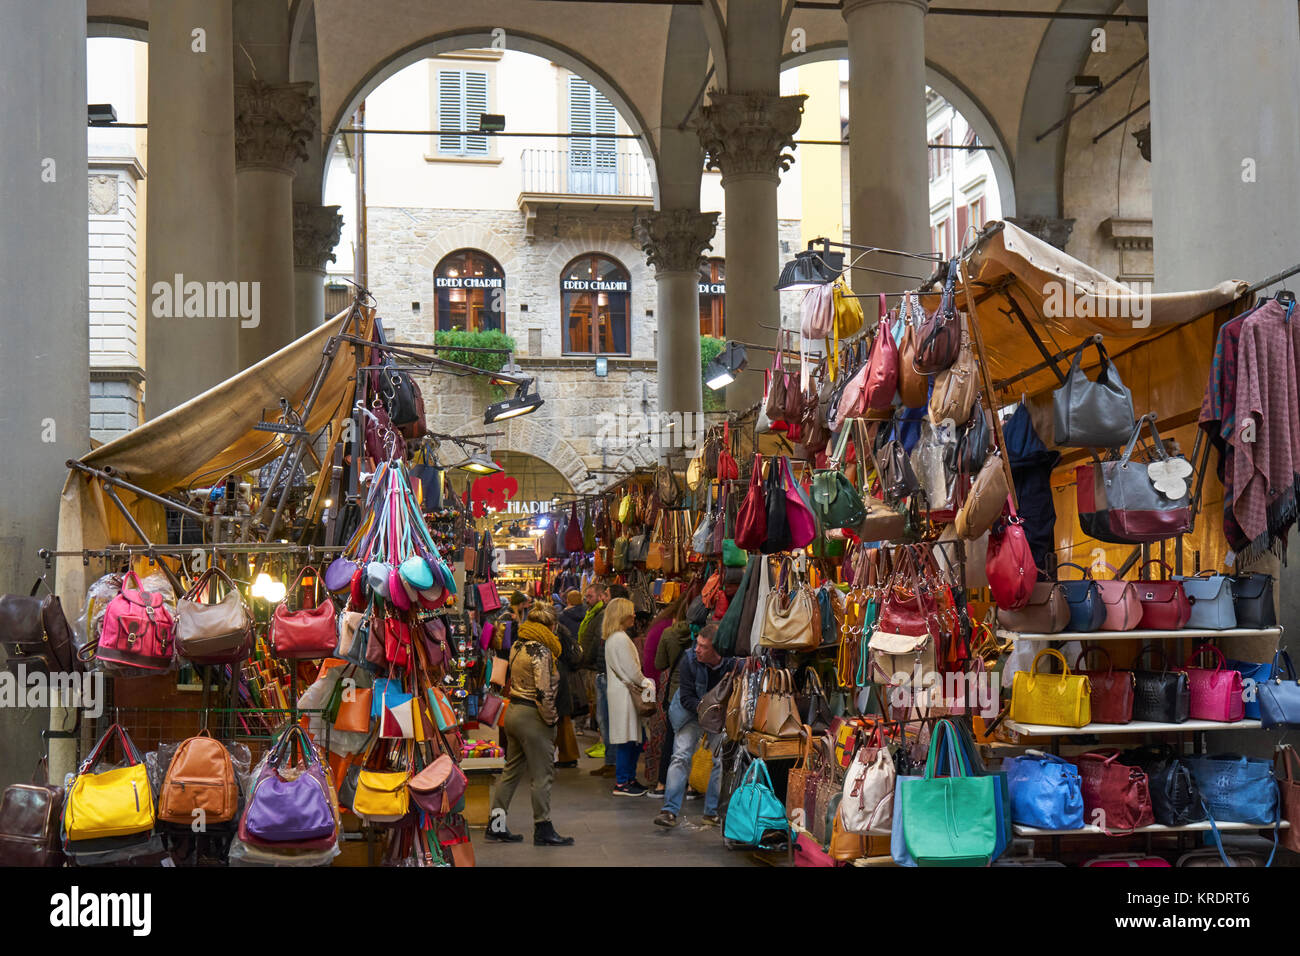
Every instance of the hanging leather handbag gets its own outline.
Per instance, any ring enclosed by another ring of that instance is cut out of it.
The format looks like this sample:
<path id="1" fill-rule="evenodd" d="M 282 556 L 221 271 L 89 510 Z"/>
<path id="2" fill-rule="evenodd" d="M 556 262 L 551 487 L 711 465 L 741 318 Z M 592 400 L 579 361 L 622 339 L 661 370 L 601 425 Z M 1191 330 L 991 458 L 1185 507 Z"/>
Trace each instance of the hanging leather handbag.
<path id="1" fill-rule="evenodd" d="M 781 649 L 813 649 L 821 644 L 820 609 L 811 589 L 795 575 L 789 558 L 784 558 L 781 563 L 780 578 L 776 587 L 768 591 L 762 611 L 762 625 L 759 638 L 759 646 Z M 768 574 L 768 561 L 761 560 L 757 570 L 758 574 Z"/>
<path id="2" fill-rule="evenodd" d="M 864 315 L 858 299 L 852 295 L 842 275 L 832 283 L 832 295 L 834 318 L 833 338 L 837 341 L 847 339 L 857 335 L 864 325 Z"/>
<path id="3" fill-rule="evenodd" d="M 1242 678 L 1239 672 L 1227 668 L 1223 653 L 1216 647 L 1208 643 L 1199 645 L 1189 656 L 1184 665 L 1188 678 L 1190 696 L 1189 715 L 1191 719 L 1233 722 L 1242 720 L 1244 707 Z M 1199 655 L 1207 651 L 1212 652 L 1216 659 L 1216 666 L 1212 669 L 1196 667 L 1192 665 Z"/>
<path id="4" fill-rule="evenodd" d="M 1194 470 L 1186 458 L 1169 454 L 1156 428 L 1154 415 L 1146 415 L 1137 421 L 1120 460 L 1102 462 L 1101 471 L 1106 522 L 1110 533 L 1129 543 L 1147 543 L 1160 541 L 1190 531 L 1191 522 L 1189 478 Z M 1150 463 L 1140 463 L 1131 460 L 1144 423 L 1149 423 L 1153 441 Z"/>
<path id="5" fill-rule="evenodd" d="M 767 522 L 768 512 L 762 477 L 762 456 L 756 454 L 753 463 L 747 492 L 737 514 L 734 540 L 736 545 L 743 551 L 759 551 L 767 540 Z"/>
<path id="6" fill-rule="evenodd" d="M 1004 759 L 1001 766 L 1007 777 L 1013 822 L 1020 825 L 1052 830 L 1081 829 L 1084 825 L 1084 807 L 1080 775 L 1077 767 L 1061 757 L 1035 750 L 1028 750 L 1022 755 Z"/>
<path id="7" fill-rule="evenodd" d="M 803 691 L 795 694 L 796 708 L 802 722 L 813 729 L 813 733 L 822 734 L 828 730 L 832 719 L 829 703 L 824 692 L 817 671 L 810 666 L 805 669 Z"/>
<path id="8" fill-rule="evenodd" d="M 1133 582 L 1119 579 L 1117 570 L 1108 563 L 1102 562 L 1101 566 L 1110 570 L 1116 577 L 1110 580 L 1094 579 L 1105 608 L 1105 616 L 1100 629 L 1106 631 L 1128 631 L 1138 627 L 1142 616 L 1142 606 L 1137 589 Z"/>
<path id="9" fill-rule="evenodd" d="M 774 456 L 768 459 L 768 474 L 764 481 L 764 489 L 766 509 L 766 537 L 759 550 L 764 554 L 774 554 L 790 550 L 793 545 L 793 540 L 789 524 L 785 493 L 786 488 L 779 458 Z"/>
<path id="10" fill-rule="evenodd" d="M 956 516 L 955 524 L 958 535 L 967 540 L 974 540 L 986 533 L 1001 514 L 1006 501 L 1012 492 L 1008 484 L 1001 452 L 995 452 L 986 458 Z"/>
<path id="11" fill-rule="evenodd" d="M 65 795 L 63 787 L 49 786 L 46 772 L 46 784 L 38 783 L 34 773 L 31 784 L 16 784 L 8 786 L 0 799 L 0 867 L 62 867 L 65 861 L 60 834 Z M 42 759 L 38 772 L 46 765 Z"/>
<path id="12" fill-rule="evenodd" d="M 239 838 L 250 843 L 250 837 L 265 844 L 297 846 L 336 841 L 339 819 L 327 774 L 319 754 L 302 728 L 294 724 L 285 732 L 269 754 L 252 786 L 239 828 Z M 289 764 L 295 742 L 300 756 L 295 766 Z"/>
<path id="13" fill-rule="evenodd" d="M 270 625 L 269 635 L 273 653 L 278 657 L 292 659 L 319 659 L 333 654 L 337 641 L 335 610 L 327 591 L 322 601 L 320 595 L 320 575 L 314 567 L 303 566 L 286 592 L 286 598 L 275 608 Z M 304 574 L 311 574 L 316 600 L 320 602 L 313 607 L 291 612 L 289 602 L 302 581 Z"/>
<path id="14" fill-rule="evenodd" d="M 766 764 L 761 758 L 756 758 L 750 764 L 730 798 L 724 820 L 724 839 L 732 844 L 757 847 L 771 834 L 778 833 L 787 841 L 790 832 L 783 805 L 774 793 Z"/>
<path id="15" fill-rule="evenodd" d="M 1029 672 L 1016 671 L 1013 680 L 1010 714 L 1012 720 L 1022 723 L 1079 728 L 1091 723 L 1091 684 L 1088 676 L 1071 674 L 1067 660 L 1060 652 L 1049 648 L 1041 651 L 1036 655 Z M 1061 662 L 1062 674 L 1038 673 L 1038 663 L 1045 656 L 1054 657 Z"/>
<path id="16" fill-rule="evenodd" d="M 858 491 L 839 467 L 851 430 L 846 428 L 841 430 L 834 454 L 828 463 L 830 467 L 815 471 L 812 484 L 812 502 L 819 524 L 824 528 L 856 528 L 866 515 L 862 499 Z"/>
<path id="17" fill-rule="evenodd" d="M 1153 559 L 1142 566 L 1139 572 L 1141 580 L 1135 582 L 1142 607 L 1141 628 L 1152 630 L 1179 630 L 1187 625 L 1191 612 L 1191 606 L 1182 582 L 1178 580 L 1146 580 L 1145 573 L 1150 564 L 1158 564 L 1170 573 L 1170 567 L 1162 561 Z"/>
<path id="18" fill-rule="evenodd" d="M 145 591 L 135 572 L 131 570 L 123 579 L 121 591 L 108 603 L 98 641 L 91 640 L 80 652 L 84 655 L 92 652 L 95 659 L 149 671 L 162 671 L 170 668 L 174 651 L 174 620 L 167 607 L 162 593 Z"/>
<path id="19" fill-rule="evenodd" d="M 793 692 L 793 678 L 788 670 L 768 668 L 763 675 L 754 717 L 754 730 L 776 737 L 797 737 L 802 732 Z"/>
<path id="20" fill-rule="evenodd" d="M 1289 823 L 1289 827 L 1281 831 L 1282 845 L 1293 852 L 1300 852 L 1300 775 L 1296 774 L 1297 758 L 1295 749 L 1289 744 L 1277 746 L 1274 756 L 1274 775 L 1278 785 L 1282 819 Z"/>
<path id="21" fill-rule="evenodd" d="M 1300 727 L 1300 686 L 1288 652 L 1279 648 L 1275 653 L 1269 678 L 1257 685 L 1256 689 L 1261 725 L 1264 729 Z"/>
<path id="22" fill-rule="evenodd" d="M 1193 774 L 1176 749 L 1166 744 L 1158 744 L 1127 751 L 1123 755 L 1124 762 L 1142 768 L 1147 775 L 1155 823 L 1165 826 L 1184 826 L 1206 820 L 1206 812 Z"/>
<path id="23" fill-rule="evenodd" d="M 953 297 L 958 268 L 958 259 L 952 259 L 949 264 L 940 303 L 936 311 L 922 322 L 917 335 L 917 345 L 913 361 L 914 369 L 918 374 L 929 375 L 936 374 L 948 368 L 957 360 L 961 343 L 961 329 L 953 303 Z"/>
<path id="24" fill-rule="evenodd" d="M 1187 674 L 1183 671 L 1169 671 L 1165 665 L 1163 651 L 1156 645 L 1150 644 L 1143 647 L 1135 659 L 1132 670 L 1135 682 L 1133 720 L 1163 723 L 1183 723 L 1189 719 L 1190 709 L 1190 692 Z M 1139 668 L 1143 658 L 1153 650 L 1161 655 L 1161 671 L 1149 671 Z"/>
<path id="25" fill-rule="evenodd" d="M 847 832 L 864 835 L 874 832 L 888 832 L 892 829 L 893 806 L 897 775 L 894 759 L 885 743 L 881 725 L 876 725 L 867 741 L 858 748 L 846 773 L 839 808 L 839 822 Z"/>
<path id="26" fill-rule="evenodd" d="M 1035 583 L 1024 606 L 1017 609 L 998 608 L 998 622 L 1004 629 L 1026 634 L 1055 634 L 1064 630 L 1069 623 L 1069 608 L 1062 588 L 1058 582 L 1047 581 Z"/>
<path id="27" fill-rule="evenodd" d="M 252 618 L 233 580 L 222 569 L 212 566 L 203 572 L 177 604 L 176 623 L 176 638 L 178 654 L 197 665 L 237 663 L 247 658 L 253 645 Z M 217 580 L 226 586 L 226 593 L 220 600 L 214 602 Z M 201 601 L 206 588 L 209 604 Z"/>
<path id="28" fill-rule="evenodd" d="M 881 491 L 886 503 L 894 503 L 906 498 L 920 489 L 920 483 L 911 467 L 910 458 L 897 434 L 897 421 L 891 427 L 891 436 L 881 444 L 874 461 L 880 479 Z M 859 471 L 864 468 L 864 460 L 870 458 L 871 450 L 865 427 L 859 418 L 855 424 L 861 436 L 857 464 Z M 867 449 L 868 455 L 862 455 L 862 449 Z"/>
<path id="29" fill-rule="evenodd" d="M 1273 577 L 1268 574 L 1242 574 L 1230 578 L 1234 607 L 1234 614 L 1238 628 L 1263 629 L 1276 627 L 1276 617 L 1273 596 Z"/>
<path id="30" fill-rule="evenodd" d="M 7 594 L 0 596 L 0 639 L 10 664 L 24 663 L 29 673 L 36 671 L 69 673 L 83 669 L 72 641 L 71 632 L 58 597 L 51 594 L 42 599 L 35 596 L 44 579 L 38 579 L 27 596 Z"/>
<path id="31" fill-rule="evenodd" d="M 787 390 L 791 387 L 790 376 L 785 370 L 784 361 L 783 336 L 779 336 L 777 345 L 769 372 L 769 381 L 763 409 L 770 422 L 774 425 L 785 420 L 787 396 Z"/>
<path id="32" fill-rule="evenodd" d="M 950 421 L 956 426 L 960 426 L 969 420 L 976 401 L 979 376 L 969 336 L 962 323 L 959 355 L 952 365 L 935 376 L 933 388 L 928 401 L 928 413 L 932 423 L 940 424 Z"/>
<path id="33" fill-rule="evenodd" d="M 817 524 L 810 502 L 805 496 L 803 487 L 794 476 L 788 457 L 782 456 L 779 461 L 784 483 L 784 502 L 790 541 L 789 549 L 801 550 L 807 547 L 816 538 Z"/>
<path id="34" fill-rule="evenodd" d="M 139 750 L 121 725 L 114 723 L 106 730 L 79 769 L 65 801 L 63 828 L 69 842 L 103 838 L 134 835 L 152 830 L 155 822 L 155 807 L 146 764 Z M 94 770 L 114 736 L 119 740 L 125 765 L 100 772 Z"/>
<path id="35" fill-rule="evenodd" d="M 912 294 L 903 295 L 898 314 L 905 328 L 898 348 L 899 376 L 898 389 L 902 404 L 905 408 L 918 408 L 926 405 L 930 387 L 929 377 L 915 370 L 915 359 L 919 332 L 917 323 L 924 320 L 925 316 L 917 297 Z"/>
<path id="36" fill-rule="evenodd" d="M 1098 338 L 1094 339 L 1100 363 L 1097 381 L 1090 381 L 1081 366 L 1086 346 L 1076 350 L 1066 381 L 1053 394 L 1054 428 L 1054 443 L 1060 446 L 1111 448 L 1122 445 L 1132 432 L 1135 418 L 1131 392 L 1122 382 L 1103 344 Z"/>
<path id="37" fill-rule="evenodd" d="M 995 604 L 1001 609 L 1012 611 L 1024 608 L 1030 599 L 1038 573 L 1023 527 L 1012 500 L 1008 497 L 1001 517 L 990 530 L 985 567 L 991 593 Z"/>
<path id="38" fill-rule="evenodd" d="M 727 703 L 731 695 L 736 677 L 734 669 L 727 669 L 718 684 L 705 693 L 697 708 L 697 718 L 702 729 L 706 732 L 712 734 L 724 732 L 725 727 Z"/>
<path id="39" fill-rule="evenodd" d="M 1099 827 L 1106 832 L 1132 830 L 1154 824 L 1155 820 L 1147 774 L 1139 767 L 1119 763 L 1119 750 L 1109 749 L 1081 754 L 1073 759 L 1079 769 L 1084 802 L 1085 823 Z"/>
<path id="40" fill-rule="evenodd" d="M 202 729 L 199 734 L 180 743 L 166 771 L 159 794 L 157 819 L 189 827 L 200 817 L 206 825 L 234 821 L 239 809 L 239 785 L 229 751 L 220 741 L 213 739 L 207 729 Z"/>
<path id="41" fill-rule="evenodd" d="M 834 283 L 827 283 L 810 288 L 806 291 L 801 302 L 800 331 L 802 338 L 811 340 L 829 338 L 834 334 Z"/>
<path id="42" fill-rule="evenodd" d="M 1081 580 L 1059 581 L 1063 588 L 1070 613 L 1069 632 L 1086 633 L 1098 630 L 1104 622 L 1106 610 L 1098 586 L 1092 579 L 1090 569 L 1067 561 L 1058 566 L 1058 578 L 1059 568 L 1070 567 L 1078 570 L 1084 575 Z"/>
<path id="43" fill-rule="evenodd" d="M 409 779 L 407 786 L 411 799 L 420 809 L 437 817 L 456 812 L 462 806 L 467 786 L 467 779 L 451 755 L 443 753 Z"/>
<path id="44" fill-rule="evenodd" d="M 860 414 L 870 409 L 883 410 L 891 407 L 897 394 L 899 354 L 887 318 L 887 307 L 883 293 L 880 297 L 880 316 L 867 364 L 866 378 L 862 390 Z"/>
<path id="45" fill-rule="evenodd" d="M 1092 723 L 1127 724 L 1133 720 L 1134 689 L 1134 677 L 1131 671 L 1115 671 L 1108 651 L 1100 645 L 1090 644 L 1083 646 L 1076 660 L 1076 671 L 1089 678 L 1091 686 Z M 1106 671 L 1082 670 L 1082 663 L 1091 652 L 1100 652 L 1106 658 Z"/>
<path id="46" fill-rule="evenodd" d="M 1187 627 L 1199 630 L 1221 630 L 1237 628 L 1237 624 L 1230 577 L 1205 571 L 1195 576 L 1172 576 L 1173 580 L 1181 581 L 1191 606 Z"/>
<path id="47" fill-rule="evenodd" d="M 989 424 L 987 412 L 977 393 L 968 422 L 959 430 L 955 460 L 949 464 L 953 472 L 977 473 L 990 452 L 995 450 L 995 439 L 993 431 Z"/>

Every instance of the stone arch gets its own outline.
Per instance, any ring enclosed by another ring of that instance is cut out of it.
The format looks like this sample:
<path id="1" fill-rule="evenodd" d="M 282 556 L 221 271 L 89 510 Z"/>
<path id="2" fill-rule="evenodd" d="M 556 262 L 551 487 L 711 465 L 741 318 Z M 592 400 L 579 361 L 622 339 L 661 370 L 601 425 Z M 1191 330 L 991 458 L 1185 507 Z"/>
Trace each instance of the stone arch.
<path id="1" fill-rule="evenodd" d="M 485 26 L 432 35 L 416 41 L 389 56 L 371 68 L 349 92 L 326 128 L 327 145 L 323 155 L 329 156 L 346 118 L 351 116 L 366 95 L 405 67 L 430 57 L 471 48 L 490 48 L 494 43 L 493 26 Z M 629 96 L 597 65 L 563 44 L 545 37 L 529 33 L 512 31 L 510 35 L 510 49 L 546 58 L 581 76 L 602 93 L 639 133 L 638 140 L 653 168 L 658 164 L 658 148 L 649 133 L 651 125 Z M 658 203 L 658 181 L 652 175 L 651 182 Z"/>
<path id="2" fill-rule="evenodd" d="M 1016 163 L 1005 136 L 991 114 L 974 94 L 954 76 L 927 60 L 926 67 L 926 82 L 952 105 L 974 129 L 982 142 L 991 146 L 990 158 L 999 192 L 1004 218 L 1016 215 Z M 847 59 L 847 45 L 840 42 L 830 42 L 816 45 L 801 54 L 789 54 L 783 57 L 782 65 L 783 70 L 811 63 Z"/>
<path id="3" fill-rule="evenodd" d="M 448 229 L 439 230 L 425 245 L 416 257 L 416 261 L 431 277 L 433 270 L 446 255 L 464 248 L 480 250 L 495 259 L 505 273 L 508 290 L 512 271 L 521 269 L 519 250 L 504 242 L 501 237 L 485 224 L 469 221 Z"/>
<path id="4" fill-rule="evenodd" d="M 504 436 L 492 440 L 500 447 L 541 459 L 559 471 L 577 492 L 590 491 L 596 482 L 588 479 L 588 464 L 570 442 L 548 427 L 545 419 L 538 419 L 533 416 L 523 416 L 495 424 L 491 430 L 506 432 Z M 469 435 L 482 432 L 482 420 L 471 420 L 453 431 L 457 435 Z"/>
<path id="5" fill-rule="evenodd" d="M 86 38 L 105 37 L 129 39 L 147 43 L 149 39 L 147 22 L 120 16 L 88 16 Z"/>

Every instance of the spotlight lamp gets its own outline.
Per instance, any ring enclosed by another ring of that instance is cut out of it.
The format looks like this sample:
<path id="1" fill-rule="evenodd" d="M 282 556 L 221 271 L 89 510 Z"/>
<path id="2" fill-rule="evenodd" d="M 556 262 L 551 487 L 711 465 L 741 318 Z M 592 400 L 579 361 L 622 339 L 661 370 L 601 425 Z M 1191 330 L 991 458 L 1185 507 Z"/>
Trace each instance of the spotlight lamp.
<path id="1" fill-rule="evenodd" d="M 514 396 L 487 406 L 484 418 L 484 424 L 489 425 L 533 412 L 544 403 L 534 388 L 534 378 L 519 384 Z"/>
<path id="2" fill-rule="evenodd" d="M 717 357 L 705 369 L 705 383 L 711 390 L 720 390 L 733 382 L 738 374 L 747 367 L 747 354 L 743 344 L 729 340 Z"/>
<path id="3" fill-rule="evenodd" d="M 807 291 L 834 281 L 842 273 L 843 261 L 843 254 L 809 248 L 796 254 L 794 259 L 784 264 L 778 283 L 775 287 L 777 291 Z"/>
<path id="4" fill-rule="evenodd" d="M 490 459 L 486 454 L 480 452 L 470 455 L 466 461 L 458 466 L 462 470 L 479 475 L 485 475 L 498 473 L 504 470 L 501 466 Z"/>

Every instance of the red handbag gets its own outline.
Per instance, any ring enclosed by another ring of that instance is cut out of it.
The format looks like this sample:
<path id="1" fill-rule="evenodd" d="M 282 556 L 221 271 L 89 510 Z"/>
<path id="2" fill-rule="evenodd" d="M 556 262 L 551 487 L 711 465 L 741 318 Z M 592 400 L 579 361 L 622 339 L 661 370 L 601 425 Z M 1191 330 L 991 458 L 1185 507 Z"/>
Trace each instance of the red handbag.
<path id="1" fill-rule="evenodd" d="M 276 607 L 270 624 L 269 635 L 273 653 L 278 657 L 292 659 L 319 659 L 333 654 L 337 641 L 335 609 L 327 593 L 324 601 L 311 608 L 294 611 L 289 610 L 289 596 L 296 591 L 304 574 L 311 571 L 314 593 L 319 599 L 320 575 L 315 567 L 306 566 L 301 569 L 286 593 L 286 598 Z"/>
<path id="2" fill-rule="evenodd" d="M 1244 719 L 1244 690 L 1242 677 L 1239 671 L 1227 669 L 1224 656 L 1218 648 L 1205 642 L 1197 647 L 1187 659 L 1183 668 L 1187 674 L 1190 693 L 1189 719 L 1234 722 Z M 1191 666 L 1196 658 L 1205 651 L 1211 651 L 1217 659 L 1215 668 L 1209 669 Z"/>
<path id="3" fill-rule="evenodd" d="M 986 572 L 993 599 L 999 608 L 1006 610 L 1019 610 L 1027 605 L 1038 577 L 1038 570 L 1012 499 L 1008 496 L 1003 516 L 990 531 L 986 562 Z"/>
<path id="4" fill-rule="evenodd" d="M 1073 760 L 1079 770 L 1085 811 L 1085 824 L 1099 826 L 1105 831 L 1130 830 L 1155 824 L 1147 775 L 1141 768 L 1118 763 L 1119 751 L 1111 749 L 1081 754 Z"/>
<path id="5" fill-rule="evenodd" d="M 880 320 L 868 360 L 866 376 L 862 391 L 861 408 L 864 413 L 868 409 L 887 409 L 891 407 L 898 390 L 899 364 L 899 353 L 887 320 L 887 307 L 885 294 L 880 294 Z"/>
<path id="6" fill-rule="evenodd" d="M 1141 580 L 1135 582 L 1142 607 L 1142 616 L 1138 626 L 1142 629 L 1159 630 L 1178 630 L 1184 627 L 1190 618 L 1191 606 L 1181 581 L 1164 580 L 1160 581 L 1146 580 L 1144 576 L 1148 565 L 1160 564 L 1167 572 L 1172 571 L 1165 562 L 1154 559 L 1141 566 L 1140 573 Z"/>
<path id="7" fill-rule="evenodd" d="M 1091 718 L 1093 723 L 1127 724 L 1132 721 L 1133 713 L 1135 678 L 1131 671 L 1115 671 L 1108 652 L 1100 645 L 1090 644 L 1083 647 L 1075 662 L 1075 671 L 1089 678 L 1091 687 L 1090 704 Z M 1105 656 L 1107 666 L 1105 671 L 1082 670 L 1081 665 L 1089 653 L 1099 651 Z"/>
<path id="8" fill-rule="evenodd" d="M 737 515 L 734 539 L 737 546 L 746 551 L 758 551 L 767 539 L 767 505 L 763 487 L 762 474 L 762 454 L 756 454 L 752 468 L 747 492 Z"/>
<path id="9" fill-rule="evenodd" d="M 723 444 L 718 453 L 717 466 L 717 477 L 721 482 L 739 479 L 739 470 L 737 462 L 730 452 L 731 441 L 728 422 L 724 426 Z"/>
<path id="10" fill-rule="evenodd" d="M 565 550 L 572 554 L 584 552 L 584 545 L 582 528 L 576 512 L 576 500 L 572 505 L 570 518 L 564 540 Z"/>
<path id="11" fill-rule="evenodd" d="M 410 656 L 411 634 L 409 626 L 404 620 L 394 617 L 389 617 L 384 620 L 384 644 L 386 661 L 391 665 L 397 667 L 407 667 L 410 662 Z"/>
<path id="12" fill-rule="evenodd" d="M 487 581 L 476 585 L 478 601 L 478 610 L 485 613 L 499 610 L 502 606 L 497 587 L 495 581 Z"/>

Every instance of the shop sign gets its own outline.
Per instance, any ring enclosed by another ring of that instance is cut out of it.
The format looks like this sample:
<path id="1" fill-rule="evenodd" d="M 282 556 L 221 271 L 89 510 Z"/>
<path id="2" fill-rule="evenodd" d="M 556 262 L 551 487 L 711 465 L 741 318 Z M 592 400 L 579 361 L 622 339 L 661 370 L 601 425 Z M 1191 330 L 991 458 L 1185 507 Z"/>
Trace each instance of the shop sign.
<path id="1" fill-rule="evenodd" d="M 466 288 L 470 289 L 491 288 L 504 288 L 504 279 L 500 277 L 467 277 L 461 276 L 451 277 L 435 277 L 435 288 Z"/>
<path id="2" fill-rule="evenodd" d="M 629 282 L 625 280 L 615 280 L 609 281 L 597 280 L 564 279 L 562 283 L 562 291 L 569 292 L 627 292 L 629 288 Z"/>
<path id="3" fill-rule="evenodd" d="M 530 514 L 547 513 L 553 510 L 555 505 L 554 499 L 548 500 L 512 500 L 508 502 L 504 510 L 508 513 L 523 513 Z"/>
<path id="4" fill-rule="evenodd" d="M 726 289 L 725 282 L 713 283 L 700 282 L 698 288 L 700 295 L 725 295 Z"/>

